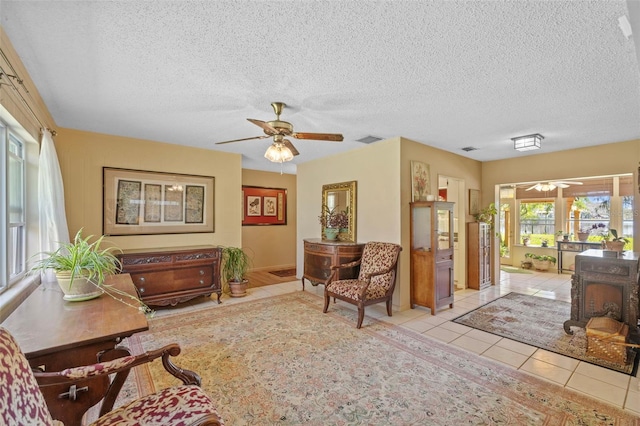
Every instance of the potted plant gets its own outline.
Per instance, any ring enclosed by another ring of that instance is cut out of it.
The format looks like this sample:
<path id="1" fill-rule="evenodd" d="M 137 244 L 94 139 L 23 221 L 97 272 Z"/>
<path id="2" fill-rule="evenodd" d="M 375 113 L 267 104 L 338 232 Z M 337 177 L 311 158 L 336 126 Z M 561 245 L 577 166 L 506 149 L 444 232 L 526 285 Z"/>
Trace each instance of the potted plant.
<path id="1" fill-rule="evenodd" d="M 624 246 L 628 241 L 628 239 L 620 236 L 619 237 L 616 229 L 611 229 L 603 234 L 603 248 L 606 250 L 621 252 L 624 250 Z"/>
<path id="2" fill-rule="evenodd" d="M 547 271 L 553 263 L 554 266 L 557 260 L 555 257 L 548 255 L 539 255 L 532 253 L 525 253 L 525 258 L 530 260 L 534 268 L 535 269 L 541 271 Z"/>
<path id="3" fill-rule="evenodd" d="M 324 203 L 322 206 L 322 214 L 318 217 L 320 223 L 323 228 L 323 233 L 324 237 L 328 240 L 334 240 L 337 238 L 339 231 L 338 216 L 337 218 L 338 213 L 335 208 L 331 209 L 326 205 Z"/>
<path id="4" fill-rule="evenodd" d="M 31 269 L 31 273 L 49 270 L 53 270 L 59 285 L 64 294 L 64 300 L 73 301 L 84 301 L 99 297 L 105 293 L 126 304 L 137 308 L 147 315 L 154 314 L 152 310 L 136 297 L 104 283 L 105 279 L 108 275 L 117 274 L 122 265 L 112 252 L 120 249 L 114 248 L 101 248 L 105 235 L 101 236 L 93 242 L 89 241 L 95 236 L 82 237 L 82 228 L 76 234 L 72 242 L 66 243 L 61 243 L 59 248 L 52 252 L 40 253 L 36 256 L 42 256 Z"/>
<path id="5" fill-rule="evenodd" d="M 246 274 L 251 265 L 251 259 L 242 248 L 234 247 L 222 247 L 222 273 L 225 280 L 229 287 L 229 292 L 231 297 L 241 297 L 245 296 L 247 292 L 248 282 L 246 278 Z"/>
<path id="6" fill-rule="evenodd" d="M 490 203 L 489 206 L 479 211 L 474 217 L 477 222 L 482 222 L 491 224 L 490 225 L 492 229 L 493 227 L 494 216 L 498 213 L 495 203 Z"/>

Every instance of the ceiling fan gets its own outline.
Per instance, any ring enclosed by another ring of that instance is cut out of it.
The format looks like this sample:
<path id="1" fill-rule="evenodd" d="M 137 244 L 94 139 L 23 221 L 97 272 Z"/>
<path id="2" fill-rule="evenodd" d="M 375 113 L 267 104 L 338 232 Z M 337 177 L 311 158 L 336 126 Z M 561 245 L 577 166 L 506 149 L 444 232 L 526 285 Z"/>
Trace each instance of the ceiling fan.
<path id="1" fill-rule="evenodd" d="M 547 182 L 539 182 L 525 190 L 527 191 L 535 189 L 538 191 L 552 191 L 557 188 L 566 188 L 572 185 L 582 185 L 582 182 L 572 181 L 551 181 Z"/>
<path id="2" fill-rule="evenodd" d="M 339 142 L 343 140 L 343 134 L 323 133 L 293 132 L 293 124 L 280 120 L 281 113 L 286 104 L 279 102 L 273 102 L 271 105 L 276 115 L 276 119 L 268 122 L 250 118 L 246 119 L 264 130 L 265 135 L 251 137 L 219 142 L 215 144 L 223 144 L 256 139 L 261 139 L 273 137 L 273 143 L 267 150 L 264 157 L 273 162 L 282 162 L 289 161 L 299 153 L 290 140 L 284 138 L 287 136 L 298 139 L 303 139 L 327 141 Z"/>

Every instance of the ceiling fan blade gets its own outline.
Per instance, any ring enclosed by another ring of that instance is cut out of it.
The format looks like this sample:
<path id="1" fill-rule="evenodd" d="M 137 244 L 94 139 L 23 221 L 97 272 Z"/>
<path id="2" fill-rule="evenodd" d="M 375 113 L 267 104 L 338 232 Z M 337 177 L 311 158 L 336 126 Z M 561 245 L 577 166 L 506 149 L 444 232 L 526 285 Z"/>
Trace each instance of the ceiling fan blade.
<path id="1" fill-rule="evenodd" d="M 580 185 L 584 184 L 582 182 L 574 181 L 553 181 L 549 183 L 559 186 L 558 184 L 563 185 Z"/>
<path id="2" fill-rule="evenodd" d="M 311 133 L 295 132 L 289 136 L 299 139 L 321 140 L 326 141 L 333 141 L 338 142 L 343 141 L 343 134 L 319 133 Z"/>
<path id="3" fill-rule="evenodd" d="M 535 189 L 536 189 L 536 187 L 540 184 L 536 184 L 536 185 L 530 187 L 526 189 L 525 190 L 525 191 L 529 191 Z"/>
<path id="4" fill-rule="evenodd" d="M 283 143 L 292 153 L 295 156 L 299 155 L 299 153 L 290 140 L 284 138 Z"/>
<path id="5" fill-rule="evenodd" d="M 260 136 L 251 137 L 245 138 L 232 140 L 220 142 L 216 142 L 216 144 L 225 144 L 235 142 L 250 140 L 255 139 L 262 139 L 270 137 L 271 136 L 266 135 L 262 135 Z"/>
<path id="6" fill-rule="evenodd" d="M 255 119 L 247 118 L 247 120 L 256 125 L 262 128 L 267 134 L 272 135 L 278 134 L 278 131 L 269 124 L 266 122 L 259 120 Z"/>
<path id="7" fill-rule="evenodd" d="M 559 188 L 567 188 L 571 185 L 565 183 L 559 182 L 553 182 L 552 184 Z"/>

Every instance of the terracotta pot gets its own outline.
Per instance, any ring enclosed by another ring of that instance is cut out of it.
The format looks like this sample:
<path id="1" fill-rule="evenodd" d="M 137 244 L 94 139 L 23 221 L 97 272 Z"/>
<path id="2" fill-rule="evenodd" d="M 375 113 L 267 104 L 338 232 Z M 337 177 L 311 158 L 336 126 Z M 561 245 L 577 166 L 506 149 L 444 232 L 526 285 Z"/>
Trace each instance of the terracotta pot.
<path id="1" fill-rule="evenodd" d="M 577 235 L 578 239 L 580 242 L 584 242 L 587 241 L 588 237 L 589 237 L 590 233 L 586 232 L 578 232 Z"/>
<path id="2" fill-rule="evenodd" d="M 605 249 L 608 250 L 613 251 L 622 252 L 624 247 L 624 241 L 607 241 L 603 244 L 605 244 Z"/>
<path id="3" fill-rule="evenodd" d="M 244 297 L 247 293 L 248 281 L 249 280 L 245 279 L 241 281 L 229 281 L 230 295 L 232 297 Z"/>
<path id="4" fill-rule="evenodd" d="M 71 272 L 67 271 L 61 271 L 56 273 L 56 277 L 59 285 L 64 294 L 63 299 L 69 301 L 81 301 L 90 300 L 99 297 L 104 293 L 103 289 L 93 282 L 89 281 L 85 276 L 75 276 L 71 285 L 70 286 Z"/>

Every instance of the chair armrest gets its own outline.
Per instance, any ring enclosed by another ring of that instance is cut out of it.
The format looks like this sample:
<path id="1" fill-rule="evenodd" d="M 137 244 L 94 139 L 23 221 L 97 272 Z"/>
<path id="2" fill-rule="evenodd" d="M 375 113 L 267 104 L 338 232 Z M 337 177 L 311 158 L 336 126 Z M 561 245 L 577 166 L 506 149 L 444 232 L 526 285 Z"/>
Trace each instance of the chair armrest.
<path id="1" fill-rule="evenodd" d="M 140 365 L 150 362 L 158 358 L 162 358 L 162 363 L 166 371 L 182 381 L 185 385 L 194 384 L 199 386 L 201 383 L 200 377 L 194 372 L 177 367 L 170 359 L 171 356 L 177 356 L 181 350 L 178 344 L 173 343 L 156 350 L 149 351 L 139 355 L 132 355 L 126 356 L 109 361 L 101 362 L 95 364 L 70 368 L 57 372 L 45 372 L 33 371 L 40 385 L 51 384 L 69 383 L 83 379 L 108 375 L 129 370 L 134 367 Z"/>
<path id="2" fill-rule="evenodd" d="M 361 259 L 359 259 L 348 263 L 337 265 L 333 265 L 329 268 L 332 270 L 335 270 L 340 269 L 353 267 L 357 266 L 361 264 Z"/>

